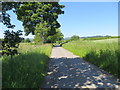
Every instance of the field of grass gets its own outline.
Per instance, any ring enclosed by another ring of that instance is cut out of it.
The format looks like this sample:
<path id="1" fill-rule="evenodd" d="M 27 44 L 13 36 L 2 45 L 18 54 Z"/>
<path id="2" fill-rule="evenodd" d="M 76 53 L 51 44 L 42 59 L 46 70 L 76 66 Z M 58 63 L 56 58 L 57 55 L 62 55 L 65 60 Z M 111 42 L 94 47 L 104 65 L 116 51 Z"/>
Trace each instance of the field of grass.
<path id="1" fill-rule="evenodd" d="M 13 57 L 13 60 L 10 60 L 10 57 L 6 56 L 1 57 L 2 61 L 2 87 L 5 88 L 39 88 L 44 79 L 43 80 L 43 76 L 45 76 L 45 70 L 46 70 L 49 59 L 49 57 L 51 53 L 52 45 L 48 44 L 44 45 L 30 45 L 29 43 L 27 44 L 21 43 L 23 44 L 20 44 L 19 50 L 17 50 L 21 53 L 20 54 Z"/>
<path id="2" fill-rule="evenodd" d="M 120 77 L 120 69 L 119 71 L 118 66 L 120 66 L 119 59 L 118 59 L 120 56 L 120 50 L 118 50 L 118 39 L 116 38 L 117 39 L 112 39 L 96 40 L 84 40 L 72 41 L 63 45 L 63 49 L 64 48 L 83 58 L 85 59 L 83 60 L 86 60 L 94 64 L 100 68 L 101 68 L 116 76 Z"/>
<path id="3" fill-rule="evenodd" d="M 120 36 L 112 36 L 108 37 L 95 37 L 83 38 L 85 40 L 98 40 L 109 39 L 120 38 Z"/>

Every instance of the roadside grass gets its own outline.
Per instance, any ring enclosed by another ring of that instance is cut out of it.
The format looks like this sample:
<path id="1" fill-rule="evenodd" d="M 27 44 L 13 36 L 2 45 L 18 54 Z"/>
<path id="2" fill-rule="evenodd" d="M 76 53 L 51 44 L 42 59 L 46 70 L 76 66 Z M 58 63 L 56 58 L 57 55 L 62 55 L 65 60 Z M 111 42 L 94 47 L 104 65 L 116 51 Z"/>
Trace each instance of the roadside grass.
<path id="1" fill-rule="evenodd" d="M 52 45 L 48 44 L 44 45 L 34 45 L 26 44 L 22 43 L 24 44 L 20 44 L 19 50 L 20 54 L 15 56 L 14 56 L 12 60 L 11 61 L 9 56 L 3 56 L 1 57 L 2 61 L 2 87 L 5 88 L 40 88 L 40 86 L 42 83 L 44 79 L 45 73 L 49 59 L 49 57 L 51 53 Z"/>
<path id="2" fill-rule="evenodd" d="M 120 60 L 118 59 L 120 56 L 120 50 L 118 50 L 118 39 L 111 40 L 107 39 L 103 39 L 105 40 L 82 40 L 74 41 L 64 44 L 63 47 L 64 48 L 70 51 L 76 55 L 80 56 L 80 57 L 84 58 L 84 60 L 88 61 L 96 65 L 100 68 L 105 70 L 110 73 L 118 77 L 120 77 L 120 71 L 118 67 L 119 65 L 120 67 L 120 63 L 118 63 Z"/>

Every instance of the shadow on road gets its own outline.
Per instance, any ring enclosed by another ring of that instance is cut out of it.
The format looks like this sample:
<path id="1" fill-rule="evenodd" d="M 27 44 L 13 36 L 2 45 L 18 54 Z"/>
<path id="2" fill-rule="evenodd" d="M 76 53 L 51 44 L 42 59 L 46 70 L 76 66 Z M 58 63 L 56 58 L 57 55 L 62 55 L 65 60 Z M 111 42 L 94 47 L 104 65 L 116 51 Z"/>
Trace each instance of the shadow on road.
<path id="1" fill-rule="evenodd" d="M 45 77 L 45 81 L 42 86 L 42 88 L 116 88 L 118 87 L 117 83 L 117 79 L 111 75 L 102 70 L 101 70 L 93 65 L 92 65 L 85 61 L 79 58 L 51 58 L 50 62 L 48 67 L 49 67 L 47 71 L 47 76 Z"/>
<path id="2" fill-rule="evenodd" d="M 53 45 L 53 47 L 61 47 L 61 45 Z"/>

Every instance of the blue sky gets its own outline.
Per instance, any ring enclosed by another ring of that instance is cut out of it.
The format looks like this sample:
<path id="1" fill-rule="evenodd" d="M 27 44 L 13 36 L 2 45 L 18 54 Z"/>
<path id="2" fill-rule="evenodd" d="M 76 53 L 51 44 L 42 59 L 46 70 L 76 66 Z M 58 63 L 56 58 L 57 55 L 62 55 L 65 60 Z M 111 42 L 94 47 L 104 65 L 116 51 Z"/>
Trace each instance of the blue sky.
<path id="1" fill-rule="evenodd" d="M 91 36 L 102 35 L 108 35 L 117 36 L 118 34 L 118 3 L 116 2 L 60 2 L 60 4 L 65 5 L 65 8 L 63 9 L 65 13 L 59 16 L 58 20 L 61 25 L 60 29 L 66 38 L 67 37 L 71 37 L 73 35 L 79 35 L 81 37 Z M 16 25 L 15 31 L 16 30 L 20 30 L 18 29 L 24 30 L 21 22 L 17 20 L 15 15 L 10 12 L 10 14 L 12 18 L 12 23 Z M 0 25 L 2 25 L 2 29 L 0 31 L 0 37 L 3 37 L 3 31 L 6 30 L 5 25 L 4 27 L 1 23 Z M 33 38 L 33 37 L 34 36 L 30 35 L 26 37 Z"/>

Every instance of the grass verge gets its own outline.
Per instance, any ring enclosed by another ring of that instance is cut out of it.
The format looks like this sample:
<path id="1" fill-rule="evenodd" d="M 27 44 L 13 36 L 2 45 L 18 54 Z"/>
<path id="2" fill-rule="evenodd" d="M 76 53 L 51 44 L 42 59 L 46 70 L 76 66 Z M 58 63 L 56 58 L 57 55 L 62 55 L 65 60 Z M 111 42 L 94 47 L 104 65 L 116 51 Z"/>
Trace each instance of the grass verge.
<path id="1" fill-rule="evenodd" d="M 120 56 L 120 50 L 118 50 L 118 39 L 113 39 L 115 40 L 111 39 L 113 40 L 106 39 L 107 40 L 87 40 L 79 41 L 81 40 L 75 41 L 74 41 L 64 44 L 63 47 L 64 48 L 70 51 L 76 55 L 77 55 L 92 63 L 96 65 L 100 68 L 105 70 L 110 73 L 118 77 L 120 77 L 120 71 L 118 67 L 119 65 L 120 67 L 120 63 L 118 63 L 120 60 L 118 59 Z"/>
<path id="2" fill-rule="evenodd" d="M 49 59 L 50 54 L 51 52 L 52 46 L 50 45 L 33 45 L 25 44 L 21 44 L 19 50 L 20 54 L 15 56 L 14 55 L 13 61 L 12 59 L 11 61 L 9 56 L 5 56 L 1 57 L 2 59 L 2 87 L 5 88 L 40 88 L 40 86 L 42 83 L 44 79 L 43 80 L 43 76 L 45 76 L 45 72 Z"/>

